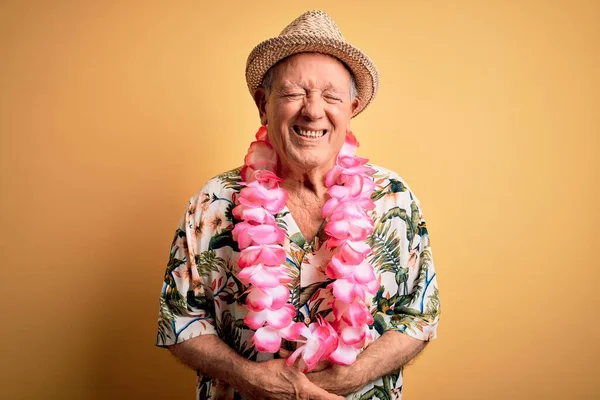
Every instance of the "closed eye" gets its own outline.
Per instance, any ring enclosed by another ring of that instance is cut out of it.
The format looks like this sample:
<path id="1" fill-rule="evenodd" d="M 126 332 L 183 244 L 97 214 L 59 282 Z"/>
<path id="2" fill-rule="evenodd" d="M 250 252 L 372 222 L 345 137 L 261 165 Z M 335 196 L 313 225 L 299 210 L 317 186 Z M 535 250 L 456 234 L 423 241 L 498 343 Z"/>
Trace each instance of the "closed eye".
<path id="1" fill-rule="evenodd" d="M 325 95 L 324 98 L 329 102 L 341 102 L 341 98 L 337 97 L 338 96 L 329 95 Z"/>

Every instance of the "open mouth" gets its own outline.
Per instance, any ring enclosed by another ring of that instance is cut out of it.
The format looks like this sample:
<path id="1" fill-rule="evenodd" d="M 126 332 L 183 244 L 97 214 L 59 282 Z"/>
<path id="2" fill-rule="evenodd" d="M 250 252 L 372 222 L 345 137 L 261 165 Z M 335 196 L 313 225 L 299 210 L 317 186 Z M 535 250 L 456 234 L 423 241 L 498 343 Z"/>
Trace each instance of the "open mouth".
<path id="1" fill-rule="evenodd" d="M 323 137 L 326 133 L 327 135 L 327 131 L 326 129 L 322 130 L 309 130 L 302 128 L 298 126 L 293 126 L 293 129 L 296 134 L 303 137 L 317 139 Z"/>

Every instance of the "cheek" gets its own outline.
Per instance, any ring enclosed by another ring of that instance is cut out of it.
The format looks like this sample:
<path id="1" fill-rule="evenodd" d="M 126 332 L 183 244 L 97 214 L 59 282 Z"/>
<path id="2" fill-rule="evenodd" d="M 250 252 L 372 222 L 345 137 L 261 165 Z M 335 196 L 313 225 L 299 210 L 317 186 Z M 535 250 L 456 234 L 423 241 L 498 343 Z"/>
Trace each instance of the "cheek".
<path id="1" fill-rule="evenodd" d="M 296 115 L 299 111 L 299 104 L 292 102 L 282 102 L 275 105 L 271 111 L 274 119 L 279 124 L 283 123 L 287 123 L 289 119 Z"/>
<path id="2" fill-rule="evenodd" d="M 348 111 L 342 108 L 337 107 L 333 107 L 328 111 L 327 115 L 329 119 L 337 133 L 344 137 L 346 132 L 349 128 L 351 115 Z"/>

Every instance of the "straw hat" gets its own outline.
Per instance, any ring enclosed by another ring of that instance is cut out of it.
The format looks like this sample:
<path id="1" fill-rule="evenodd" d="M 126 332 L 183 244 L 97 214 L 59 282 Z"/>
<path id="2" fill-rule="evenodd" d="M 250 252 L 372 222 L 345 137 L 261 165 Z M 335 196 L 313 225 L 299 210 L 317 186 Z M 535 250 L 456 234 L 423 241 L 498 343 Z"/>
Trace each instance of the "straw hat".
<path id="1" fill-rule="evenodd" d="M 254 48 L 247 59 L 246 70 L 246 80 L 251 96 L 259 88 L 266 72 L 279 61 L 293 54 L 304 52 L 315 52 L 330 55 L 344 62 L 353 72 L 356 82 L 360 104 L 353 116 L 359 114 L 374 98 L 377 92 L 379 84 L 379 76 L 376 66 L 369 57 L 357 48 L 347 43 L 337 25 L 324 11 L 312 10 L 303 14 L 292 22 L 276 37 L 264 41 Z"/>

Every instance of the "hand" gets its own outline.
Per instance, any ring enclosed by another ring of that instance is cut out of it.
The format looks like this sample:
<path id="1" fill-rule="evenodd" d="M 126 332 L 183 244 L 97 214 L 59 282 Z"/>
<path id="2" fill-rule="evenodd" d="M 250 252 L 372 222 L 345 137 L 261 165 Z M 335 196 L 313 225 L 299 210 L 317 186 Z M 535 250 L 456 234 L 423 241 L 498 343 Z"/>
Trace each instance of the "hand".
<path id="1" fill-rule="evenodd" d="M 249 373 L 245 383 L 236 389 L 241 393 L 253 399 L 299 399 L 332 400 L 343 400 L 344 398 L 330 393 L 314 384 L 299 370 L 293 366 L 291 367 L 286 364 L 284 359 L 278 359 L 254 364 L 254 368 Z"/>
<path id="2" fill-rule="evenodd" d="M 350 371 L 348 367 L 332 364 L 327 360 L 322 360 L 317 363 L 315 368 L 305 375 L 310 381 L 328 392 L 340 395 L 345 396 L 358 391 L 364 386 L 358 382 L 349 375 Z M 285 359 L 290 356 L 292 352 L 284 349 L 280 349 L 279 356 Z M 295 365 L 304 365 L 300 358 L 296 361 Z"/>
<path id="3" fill-rule="evenodd" d="M 359 391 L 364 385 L 356 374 L 353 374 L 350 366 L 345 366 L 332 364 L 323 369 L 314 371 L 306 374 L 306 377 L 314 384 L 330 393 L 334 393 L 338 395 L 345 396 Z"/>
<path id="4" fill-rule="evenodd" d="M 322 360 L 317 363 L 317 365 L 309 372 L 317 372 L 322 370 L 330 366 L 330 364 L 329 360 Z M 281 347 L 278 354 L 280 358 L 287 359 L 292 353 L 293 352 L 282 348 Z M 300 356 L 293 365 L 297 367 L 301 369 L 306 366 L 305 365 L 301 358 Z"/>

